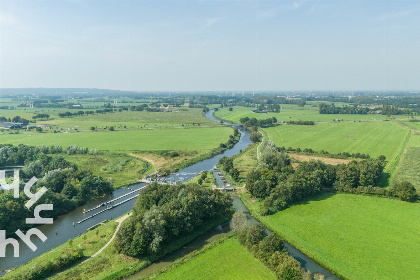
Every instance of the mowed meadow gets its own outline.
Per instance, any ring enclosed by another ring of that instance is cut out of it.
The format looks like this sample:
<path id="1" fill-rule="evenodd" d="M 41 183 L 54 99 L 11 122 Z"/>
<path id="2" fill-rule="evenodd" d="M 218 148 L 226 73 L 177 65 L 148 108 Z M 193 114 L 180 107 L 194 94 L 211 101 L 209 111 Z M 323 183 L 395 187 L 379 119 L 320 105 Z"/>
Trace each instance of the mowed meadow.
<path id="1" fill-rule="evenodd" d="M 279 122 L 296 121 L 302 120 L 303 121 L 330 122 L 337 120 L 349 121 L 368 120 L 379 120 L 390 119 L 387 116 L 378 114 L 365 114 L 367 115 L 359 114 L 320 114 L 317 107 L 313 107 L 310 105 L 305 105 L 303 108 L 296 105 L 286 104 L 281 104 L 281 109 L 279 113 L 253 113 L 252 110 L 257 109 L 252 107 L 233 106 L 231 111 L 226 107 L 215 112 L 215 116 L 218 118 L 238 123 L 241 118 L 249 117 L 250 118 L 254 117 L 258 119 L 265 119 L 275 117 Z M 399 115 L 391 117 L 400 118 L 407 118 L 407 116 Z"/>
<path id="2" fill-rule="evenodd" d="M 420 205 L 416 204 L 382 198 L 343 194 L 323 194 L 272 215 L 259 218 L 263 223 L 293 245 L 323 265 L 338 273 L 346 279 L 419 279 L 419 265 L 418 261 L 420 249 Z"/>
<path id="3" fill-rule="evenodd" d="M 221 279 L 238 280 L 247 279 L 251 280 L 258 279 L 265 280 L 276 279 L 276 276 L 257 259 L 240 244 L 237 238 L 230 238 L 221 244 L 206 250 L 202 253 L 188 260 L 165 273 L 149 279 L 157 279 L 161 280 L 168 279 L 181 279 L 185 280 L 208 279 Z"/>
<path id="4" fill-rule="evenodd" d="M 318 123 L 312 126 L 296 125 L 281 125 L 264 129 L 270 140 L 280 147 L 305 148 L 310 148 L 316 151 L 324 150 L 330 153 L 343 153 L 341 152 L 368 154 L 372 157 L 377 157 L 381 155 L 385 155 L 388 162 L 392 164 L 402 151 L 405 142 L 411 132 L 406 128 L 390 121 L 371 121 L 369 122 L 349 122 L 327 123 Z"/>
<path id="5" fill-rule="evenodd" d="M 106 131 L 62 133 L 34 133 L 6 134 L 1 136 L 1 143 L 4 143 L 16 145 L 20 144 L 35 145 L 60 145 L 64 147 L 75 145 L 91 149 L 117 151 L 142 151 L 165 150 L 181 150 L 210 149 L 218 147 L 220 143 L 226 143 L 229 139 L 229 135 L 233 134 L 233 129 L 230 127 L 202 127 L 200 128 L 157 129 L 124 130 L 118 131 Z"/>

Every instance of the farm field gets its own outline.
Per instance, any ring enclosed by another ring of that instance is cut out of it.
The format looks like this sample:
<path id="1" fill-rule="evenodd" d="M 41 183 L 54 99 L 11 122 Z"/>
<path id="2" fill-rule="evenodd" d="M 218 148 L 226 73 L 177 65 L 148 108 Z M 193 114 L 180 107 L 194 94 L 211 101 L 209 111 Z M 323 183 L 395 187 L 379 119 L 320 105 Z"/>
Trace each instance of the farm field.
<path id="1" fill-rule="evenodd" d="M 259 217 L 260 221 L 310 257 L 348 279 L 417 279 L 420 247 L 420 225 L 418 221 L 420 216 L 420 205 L 395 200 L 373 197 L 344 194 L 323 194 L 270 216 Z M 255 213 L 258 204 L 253 205 L 248 199 L 247 205 L 251 204 L 250 211 Z"/>
<path id="2" fill-rule="evenodd" d="M 131 157 L 123 153 L 116 153 L 106 152 L 99 155 L 67 155 L 65 159 L 78 165 L 79 169 L 90 171 L 97 176 L 101 176 L 104 178 L 112 178 L 114 188 L 117 188 L 128 185 L 131 183 L 136 182 L 144 177 L 143 173 L 147 170 L 147 163 L 135 157 Z"/>
<path id="3" fill-rule="evenodd" d="M 50 114 L 50 119 L 46 120 L 38 120 L 32 125 L 42 125 L 50 127 L 54 130 L 61 129 L 89 129 L 92 127 L 99 129 L 113 126 L 117 128 L 163 127 L 172 126 L 190 126 L 200 123 L 200 125 L 217 125 L 218 123 L 210 120 L 205 117 L 201 109 L 194 108 L 180 109 L 176 112 L 158 112 L 136 111 L 127 111 L 99 114 L 76 116 L 61 118 L 58 115 L 59 113 L 68 112 L 74 113 L 80 110 L 72 110 L 65 108 L 47 108 L 43 109 L 39 108 L 24 108 L 26 109 L 6 110 L 0 110 L 0 116 L 11 118 L 18 116 L 31 120 L 34 115 L 38 113 Z M 90 109 L 82 109 L 85 111 Z"/>
<path id="4" fill-rule="evenodd" d="M 372 157 L 377 157 L 381 155 L 385 155 L 388 161 L 387 168 L 392 165 L 399 154 L 407 137 L 409 130 L 392 122 L 378 121 L 373 122 L 351 122 L 329 123 L 319 123 L 313 126 L 293 125 L 281 125 L 264 129 L 270 140 L 274 142 L 278 147 L 306 148 L 310 148 L 316 151 L 324 150 L 333 153 L 343 153 L 341 152 L 368 154 Z"/>
<path id="5" fill-rule="evenodd" d="M 402 122 L 418 130 L 420 130 L 420 122 L 415 122 L 406 121 Z"/>
<path id="6" fill-rule="evenodd" d="M 420 193 L 420 147 L 408 147 L 405 151 L 393 175 L 392 180 L 394 182 L 408 181 L 414 185 L 418 193 Z"/>
<path id="7" fill-rule="evenodd" d="M 185 280 L 206 279 L 228 279 L 232 280 L 236 279 L 240 280 L 245 279 L 262 279 L 267 280 L 272 279 L 276 279 L 276 276 L 240 244 L 237 238 L 230 238 L 221 244 L 209 249 L 163 274 L 155 278 L 160 280 L 169 279 L 181 279 Z"/>
<path id="8" fill-rule="evenodd" d="M 369 114 L 365 115 L 351 114 L 319 114 L 317 107 L 311 107 L 307 105 L 303 108 L 296 105 L 288 105 L 286 108 L 282 103 L 280 113 L 253 113 L 252 110 L 256 108 L 247 107 L 233 106 L 233 111 L 229 111 L 227 107 L 216 111 L 214 115 L 218 118 L 229 120 L 238 124 L 241 118 L 247 117 L 251 118 L 254 117 L 258 119 L 265 119 L 273 117 L 277 118 L 278 122 L 296 121 L 300 120 L 304 121 L 308 121 L 331 122 L 337 119 L 346 121 L 347 120 L 377 120 L 390 119 L 386 116 L 377 114 L 373 115 Z M 394 116 L 397 118 L 407 118 L 407 116 Z"/>
<path id="9" fill-rule="evenodd" d="M 7 134 L 1 136 L 1 143 L 5 143 L 17 145 L 21 143 L 29 145 L 60 145 L 64 147 L 76 145 L 98 150 L 123 151 L 178 150 L 186 150 L 209 149 L 218 147 L 220 143 L 224 143 L 228 141 L 230 135 L 234 133 L 231 127 L 204 127 L 202 128 L 170 129 L 150 129 L 136 130 L 114 131 L 83 132 L 75 133 L 33 133 Z"/>

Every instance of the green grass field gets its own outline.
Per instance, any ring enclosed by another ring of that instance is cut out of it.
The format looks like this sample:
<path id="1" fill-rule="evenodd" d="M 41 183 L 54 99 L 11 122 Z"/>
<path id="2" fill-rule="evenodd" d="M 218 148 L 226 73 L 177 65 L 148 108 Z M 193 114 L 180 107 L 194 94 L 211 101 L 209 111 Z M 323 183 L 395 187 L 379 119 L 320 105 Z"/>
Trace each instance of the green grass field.
<path id="1" fill-rule="evenodd" d="M 261 143 L 255 143 L 251 145 L 245 150 L 240 154 L 234 158 L 233 162 L 235 169 L 236 167 L 239 171 L 239 180 L 241 185 L 238 185 L 238 187 L 242 187 L 242 186 L 245 182 L 247 174 L 255 168 L 257 164 L 257 146 Z"/>
<path id="2" fill-rule="evenodd" d="M 115 131 L 108 131 L 69 133 L 34 133 L 6 134 L 1 136 L 1 143 L 7 143 L 16 145 L 20 143 L 30 145 L 60 145 L 64 147 L 75 145 L 86 147 L 90 149 L 120 151 L 134 150 L 138 151 L 157 150 L 181 150 L 210 149 L 218 147 L 220 143 L 224 143 L 228 141 L 230 135 L 234 133 L 231 127 L 204 127 L 202 128 L 170 129 L 149 129 L 137 130 Z"/>
<path id="3" fill-rule="evenodd" d="M 419 193 L 420 193 L 420 147 L 410 147 L 405 150 L 400 162 L 395 171 L 392 178 L 394 183 L 403 181 L 407 181 L 413 184 Z"/>
<path id="4" fill-rule="evenodd" d="M 405 121 L 402 123 L 404 123 L 414 128 L 415 129 L 420 130 L 420 122 L 415 122 Z"/>
<path id="5" fill-rule="evenodd" d="M 325 194 L 294 206 L 270 216 L 258 217 L 264 224 L 312 258 L 348 279 L 418 279 L 419 275 L 420 251 L 420 205 L 416 204 L 382 198 L 342 194 L 333 195 Z M 251 205 L 250 210 L 258 208 L 258 204 L 254 206 L 248 199 L 247 205 Z"/>
<path id="6" fill-rule="evenodd" d="M 135 157 L 131 157 L 123 153 L 113 153 L 109 152 L 98 155 L 67 155 L 66 159 L 71 162 L 76 163 L 80 169 L 90 171 L 94 174 L 106 178 L 111 178 L 115 189 L 122 186 L 126 186 L 135 182 L 136 182 L 144 177 L 143 173 L 147 170 L 147 163 Z"/>
<path id="7" fill-rule="evenodd" d="M 340 153 L 344 152 L 353 153 L 363 153 L 368 154 L 372 157 L 377 157 L 381 155 L 385 155 L 389 163 L 387 167 L 393 164 L 393 163 L 400 153 L 408 134 L 411 133 L 408 129 L 389 121 L 376 121 L 374 122 L 351 122 L 329 123 L 319 123 L 313 126 L 291 125 L 282 125 L 265 129 L 264 130 L 268 135 L 269 139 L 279 146 L 298 148 L 311 148 L 316 151 L 324 150 L 333 153 Z"/>
<path id="8" fill-rule="evenodd" d="M 211 185 L 216 185 L 216 182 L 214 177 L 213 172 L 208 172 L 207 175 L 206 179 L 203 182 L 201 186 L 203 187 L 210 188 L 213 186 Z M 188 181 L 186 184 L 198 184 L 198 182 L 201 177 L 201 173 L 195 177 Z"/>
<path id="9" fill-rule="evenodd" d="M 237 238 L 230 238 L 223 243 L 207 250 L 201 254 L 189 260 L 177 267 L 167 272 L 156 278 L 160 280 L 169 279 L 197 280 L 195 279 L 210 280 L 227 279 L 232 280 L 253 279 L 262 279 L 266 280 L 271 279 L 276 279 L 275 275 L 240 244 Z"/>
<path id="10" fill-rule="evenodd" d="M 282 109 L 281 109 L 280 113 L 256 113 L 250 112 L 255 108 L 236 106 L 233 107 L 233 111 L 229 111 L 226 107 L 215 112 L 215 116 L 222 119 L 229 120 L 236 123 L 239 123 L 240 118 L 248 117 L 250 118 L 254 117 L 258 119 L 265 119 L 273 117 L 277 118 L 278 122 L 296 121 L 300 120 L 305 121 L 313 121 L 330 122 L 337 119 L 346 121 L 347 120 L 380 120 L 387 119 L 387 116 L 379 115 L 373 115 L 369 114 L 365 115 L 349 114 L 319 114 L 318 108 L 307 105 L 303 108 L 296 105 L 285 105 L 281 104 Z M 397 118 L 409 118 L 406 116 L 394 116 Z"/>
<path id="11" fill-rule="evenodd" d="M 200 123 L 200 125 L 214 125 L 218 123 L 208 119 L 204 116 L 202 109 L 195 108 L 179 109 L 171 109 L 179 111 L 169 112 L 126 111 L 91 115 L 75 116 L 68 118 L 60 118 L 57 114 L 69 111 L 74 113 L 80 110 L 72 110 L 64 108 L 18 108 L 14 110 L 0 110 L 0 116 L 4 116 L 10 118 L 17 116 L 31 120 L 36 113 L 43 113 L 51 115 L 49 120 L 38 120 L 34 125 L 44 125 L 56 130 L 61 129 L 88 129 L 93 126 L 97 129 L 101 129 L 112 126 L 119 128 L 161 127 L 174 126 L 190 126 Z M 82 109 L 85 111 L 90 109 Z"/>

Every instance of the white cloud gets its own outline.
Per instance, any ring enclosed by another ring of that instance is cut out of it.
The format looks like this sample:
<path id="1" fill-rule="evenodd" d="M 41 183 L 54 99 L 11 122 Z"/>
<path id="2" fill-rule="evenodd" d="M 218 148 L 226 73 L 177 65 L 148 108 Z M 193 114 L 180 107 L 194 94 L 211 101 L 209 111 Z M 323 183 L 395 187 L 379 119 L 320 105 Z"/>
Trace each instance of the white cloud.
<path id="1" fill-rule="evenodd" d="M 222 20 L 221 18 L 209 18 L 211 19 L 207 19 L 206 24 L 205 26 L 208 27 L 210 27 L 216 23 Z"/>
<path id="2" fill-rule="evenodd" d="M 257 19 L 262 21 L 271 19 L 277 17 L 279 14 L 292 11 L 299 9 L 304 6 L 304 1 L 297 1 L 287 4 L 283 4 L 279 6 L 272 8 L 264 10 L 257 11 Z"/>
<path id="3" fill-rule="evenodd" d="M 17 24 L 17 20 L 11 15 L 10 15 L 3 13 L 0 12 L 0 25 L 5 26 L 10 26 L 15 25 Z"/>
<path id="4" fill-rule="evenodd" d="M 379 21 L 383 21 L 405 16 L 410 15 L 412 14 L 420 11 L 420 9 L 409 9 L 411 10 L 399 11 L 395 11 L 389 12 L 384 14 L 379 17 L 378 18 Z"/>

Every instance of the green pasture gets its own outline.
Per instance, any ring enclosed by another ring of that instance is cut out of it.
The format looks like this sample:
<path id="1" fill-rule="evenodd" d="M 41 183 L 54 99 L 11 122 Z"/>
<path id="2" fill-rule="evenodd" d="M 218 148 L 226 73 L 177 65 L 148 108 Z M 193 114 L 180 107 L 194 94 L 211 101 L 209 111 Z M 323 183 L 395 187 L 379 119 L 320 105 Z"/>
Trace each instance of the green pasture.
<path id="1" fill-rule="evenodd" d="M 211 185 L 216 185 L 216 181 L 215 179 L 212 171 L 208 171 L 206 179 L 203 182 L 201 186 L 208 188 L 210 188 L 213 186 Z M 195 177 L 188 181 L 186 184 L 198 184 L 198 182 L 201 177 L 201 173 Z"/>
<path id="2" fill-rule="evenodd" d="M 236 279 L 240 280 L 245 279 L 265 279 L 276 279 L 274 274 L 240 244 L 237 238 L 230 238 L 221 244 L 209 249 L 165 273 L 154 279 L 164 280 L 165 279 L 184 279 L 182 280 L 211 279 L 227 279 L 232 280 Z"/>
<path id="3" fill-rule="evenodd" d="M 119 128 L 161 127 L 174 126 L 213 125 L 218 123 L 208 119 L 204 115 L 201 109 L 196 108 L 180 109 L 172 109 L 178 111 L 170 112 L 158 112 L 136 111 L 127 111 L 88 115 L 60 118 L 57 114 L 65 112 L 70 112 L 74 113 L 80 110 L 62 108 L 47 108 L 43 109 L 37 108 L 18 108 L 15 110 L 0 110 L 0 116 L 11 118 L 18 116 L 33 121 L 32 117 L 36 114 L 43 113 L 51 115 L 48 120 L 38 120 L 31 125 L 42 125 L 53 128 L 51 130 L 59 130 L 90 129 L 92 126 L 99 130 L 112 126 Z M 81 109 L 85 111 L 90 109 Z"/>
<path id="4" fill-rule="evenodd" d="M 239 154 L 234 158 L 233 163 L 234 167 L 238 169 L 239 171 L 239 180 L 241 185 L 238 185 L 238 187 L 242 187 L 246 180 L 246 177 L 250 171 L 251 171 L 256 167 L 257 163 L 257 146 L 261 143 L 255 143 L 251 145 L 241 153 Z M 262 147 L 262 145 L 261 144 L 260 151 Z"/>
<path id="5" fill-rule="evenodd" d="M 418 279 L 419 275 L 420 251 L 420 205 L 416 204 L 382 198 L 344 194 L 323 194 L 270 216 L 258 217 L 262 222 L 300 250 L 323 265 L 347 279 Z"/>
<path id="6" fill-rule="evenodd" d="M 405 121 L 402 123 L 404 123 L 413 128 L 417 130 L 420 130 L 420 122 L 415 122 Z M 417 117 L 416 120 L 418 120 Z"/>
<path id="7" fill-rule="evenodd" d="M 97 155 L 67 155 L 65 159 L 78 165 L 79 169 L 90 171 L 94 174 L 106 178 L 111 178 L 115 189 L 122 186 L 126 186 L 138 181 L 144 177 L 143 173 L 147 170 L 147 163 L 135 157 L 132 157 L 123 153 L 107 152 Z"/>
<path id="8" fill-rule="evenodd" d="M 238 123 L 241 118 L 247 117 L 251 118 L 254 117 L 258 119 L 265 119 L 273 117 L 277 118 L 278 122 L 296 121 L 300 120 L 304 121 L 308 121 L 331 122 L 337 119 L 345 121 L 352 120 L 377 120 L 390 119 L 386 116 L 378 114 L 357 115 L 359 114 L 319 114 L 318 109 L 307 105 L 303 108 L 296 105 L 290 105 L 286 106 L 281 104 L 282 108 L 279 113 L 253 113 L 252 110 L 256 108 L 246 107 L 234 106 L 232 111 L 230 111 L 226 108 L 221 109 L 214 113 L 216 117 Z M 394 116 L 397 118 L 407 118 L 407 116 Z"/>
<path id="9" fill-rule="evenodd" d="M 316 151 L 324 150 L 333 153 L 340 153 L 344 152 L 353 153 L 361 153 L 368 154 L 372 157 L 377 157 L 381 155 L 385 155 L 389 164 L 386 166 L 391 166 L 400 153 L 407 137 L 410 132 L 407 128 L 396 124 L 390 121 L 376 121 L 372 122 L 350 122 L 328 123 L 318 123 L 312 126 L 294 125 L 281 125 L 274 127 L 264 129 L 270 140 L 280 147 L 305 148 L 311 148 Z"/>
<path id="10" fill-rule="evenodd" d="M 395 171 L 392 178 L 394 183 L 398 182 L 407 181 L 413 184 L 420 194 L 420 147 L 408 147 L 405 151 Z"/>
<path id="11" fill-rule="evenodd" d="M 209 149 L 218 147 L 220 143 L 224 143 L 228 141 L 230 135 L 234 133 L 231 127 L 204 127 L 202 128 L 168 129 L 144 129 L 138 130 L 104 131 L 90 132 L 92 131 L 67 133 L 37 133 L 33 132 L 16 134 L 7 134 L 1 135 L 1 143 L 5 143 L 17 145 L 21 143 L 29 145 L 60 145 L 64 147 L 75 145 L 98 150 L 142 151 L 157 150 L 186 150 Z"/>

